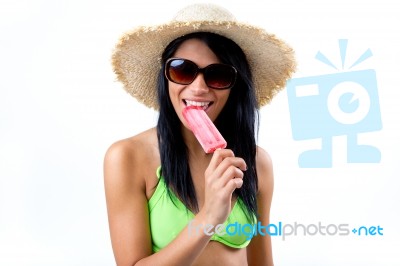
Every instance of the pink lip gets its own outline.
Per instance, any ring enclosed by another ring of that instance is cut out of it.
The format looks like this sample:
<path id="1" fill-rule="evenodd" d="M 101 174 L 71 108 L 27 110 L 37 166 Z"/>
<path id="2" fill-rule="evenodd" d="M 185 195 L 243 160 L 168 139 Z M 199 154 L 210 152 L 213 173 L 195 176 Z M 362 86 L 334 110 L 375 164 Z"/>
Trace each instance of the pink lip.
<path id="1" fill-rule="evenodd" d="M 186 107 L 187 106 L 186 101 L 190 101 L 203 102 L 209 102 L 209 104 L 207 108 L 203 110 L 207 113 L 210 108 L 214 103 L 214 101 L 202 99 L 184 99 L 181 101 L 184 107 Z"/>

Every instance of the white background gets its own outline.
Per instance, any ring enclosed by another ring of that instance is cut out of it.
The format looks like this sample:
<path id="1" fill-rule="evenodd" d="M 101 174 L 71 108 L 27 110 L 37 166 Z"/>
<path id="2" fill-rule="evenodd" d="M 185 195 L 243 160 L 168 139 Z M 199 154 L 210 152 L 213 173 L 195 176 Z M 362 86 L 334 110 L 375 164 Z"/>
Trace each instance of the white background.
<path id="1" fill-rule="evenodd" d="M 114 265 L 108 229 L 102 174 L 103 156 L 108 146 L 116 140 L 134 135 L 156 124 L 157 114 L 139 104 L 125 92 L 115 78 L 110 65 L 110 57 L 113 47 L 122 33 L 139 24 L 154 24 L 169 20 L 178 9 L 194 1 L 60 0 L 0 0 L 0 265 Z M 347 164 L 345 158 L 345 137 L 334 138 L 333 167 L 325 169 L 299 169 L 296 156 L 312 144 L 292 140 L 286 92 L 280 93 L 269 107 L 262 108 L 259 145 L 268 150 L 274 160 L 275 190 L 270 222 L 339 224 L 347 222 L 351 226 L 382 226 L 384 236 L 333 236 L 327 237 L 293 236 L 284 241 L 278 237 L 272 238 L 275 265 L 400 265 L 400 229 L 399 134 L 399 57 L 400 37 L 398 29 L 400 15 L 393 1 L 306 0 L 262 1 L 251 0 L 234 2 L 221 0 L 213 2 L 225 6 L 239 19 L 260 26 L 286 40 L 296 51 L 299 65 L 296 78 L 336 72 L 313 58 L 319 49 L 335 63 L 340 63 L 337 39 L 349 39 L 349 58 L 355 58 L 370 47 L 374 55 L 356 69 L 376 69 L 383 126 L 381 131 L 361 135 L 360 141 L 378 147 L 382 153 L 382 161 L 378 164 Z"/>

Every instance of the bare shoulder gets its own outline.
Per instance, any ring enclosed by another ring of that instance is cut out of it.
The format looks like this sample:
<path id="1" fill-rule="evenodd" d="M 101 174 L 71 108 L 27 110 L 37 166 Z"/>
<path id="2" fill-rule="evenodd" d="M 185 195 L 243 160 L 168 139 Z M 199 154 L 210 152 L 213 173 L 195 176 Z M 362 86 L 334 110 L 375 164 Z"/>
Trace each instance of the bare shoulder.
<path id="1" fill-rule="evenodd" d="M 273 185 L 273 165 L 272 160 L 268 152 L 262 148 L 257 146 L 256 161 L 257 171 L 259 186 L 259 190 L 262 190 L 267 188 L 272 189 Z"/>
<path id="2" fill-rule="evenodd" d="M 270 156 L 268 152 L 262 148 L 258 146 L 257 145 L 256 160 L 257 165 L 259 165 L 263 167 L 272 167 L 272 161 Z"/>
<path id="3" fill-rule="evenodd" d="M 112 144 L 107 151 L 105 158 L 112 160 L 121 157 L 119 156 L 128 157 L 139 161 L 142 160 L 150 160 L 152 156 L 157 156 L 158 146 L 156 128 L 152 128 L 132 137 L 126 139 L 120 140 Z"/>
<path id="4" fill-rule="evenodd" d="M 157 137 L 156 129 L 152 128 L 132 137 L 115 142 L 109 147 L 105 155 L 104 162 L 105 179 L 113 179 L 117 178 L 123 180 L 115 180 L 112 182 L 126 182 L 132 184 L 132 182 L 144 189 L 145 189 L 146 180 L 149 175 L 153 176 L 155 173 L 160 161 L 159 157 Z"/>

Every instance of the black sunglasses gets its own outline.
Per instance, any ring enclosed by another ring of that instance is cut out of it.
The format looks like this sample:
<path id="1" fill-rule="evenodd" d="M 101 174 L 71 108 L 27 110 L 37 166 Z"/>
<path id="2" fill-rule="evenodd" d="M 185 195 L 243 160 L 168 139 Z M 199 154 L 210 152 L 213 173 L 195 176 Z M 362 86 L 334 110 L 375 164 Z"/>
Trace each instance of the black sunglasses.
<path id="1" fill-rule="evenodd" d="M 192 83 L 200 72 L 203 74 L 206 85 L 211 88 L 220 90 L 232 88 L 234 84 L 236 79 L 237 71 L 233 66 L 225 64 L 211 64 L 203 68 L 199 68 L 195 63 L 187 59 L 175 58 L 171 58 L 166 61 L 165 66 L 165 74 L 168 80 L 175 83 L 183 85 L 188 85 Z"/>

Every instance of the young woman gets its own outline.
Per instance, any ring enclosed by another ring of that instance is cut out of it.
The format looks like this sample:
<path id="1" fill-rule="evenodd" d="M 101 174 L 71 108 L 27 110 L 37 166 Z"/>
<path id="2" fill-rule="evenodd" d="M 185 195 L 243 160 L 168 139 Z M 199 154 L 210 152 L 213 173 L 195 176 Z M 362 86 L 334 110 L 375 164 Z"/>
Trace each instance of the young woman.
<path id="1" fill-rule="evenodd" d="M 256 224 L 268 225 L 273 188 L 272 164 L 267 152 L 256 145 L 255 137 L 258 120 L 258 108 L 267 103 L 278 90 L 283 87 L 295 66 L 292 50 L 281 41 L 257 28 L 236 22 L 228 11 L 213 5 L 192 5 L 179 12 L 173 22 L 158 27 L 138 28 L 123 37 L 117 47 L 113 56 L 114 69 L 128 92 L 148 106 L 159 110 L 158 126 L 132 137 L 116 142 L 107 151 L 104 164 L 106 197 L 113 250 L 118 265 L 273 265 L 271 240 L 267 232 L 253 231 Z M 201 106 L 229 144 L 226 149 L 220 149 L 210 154 L 205 153 L 182 114 L 184 108 L 192 105 Z"/>

